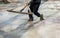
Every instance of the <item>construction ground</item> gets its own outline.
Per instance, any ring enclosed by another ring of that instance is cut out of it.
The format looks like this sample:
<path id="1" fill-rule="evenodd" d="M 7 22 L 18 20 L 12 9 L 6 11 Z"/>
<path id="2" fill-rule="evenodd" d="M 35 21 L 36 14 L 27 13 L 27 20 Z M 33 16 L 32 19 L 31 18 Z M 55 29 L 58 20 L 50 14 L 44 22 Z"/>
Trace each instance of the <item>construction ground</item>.
<path id="1" fill-rule="evenodd" d="M 0 4 L 0 38 L 60 38 L 60 1 L 48 1 L 42 4 L 41 5 L 39 8 L 38 12 L 44 15 L 44 19 L 46 20 L 40 21 L 38 20 L 40 19 L 34 15 L 33 14 L 34 18 L 34 22 L 35 21 L 39 21 L 38 23 L 34 24 L 33 22 L 28 23 L 28 20 L 29 18 L 27 14 L 22 14 L 9 12 L 6 10 L 13 8 L 19 7 L 23 4 L 18 3 L 4 4 Z M 27 12 L 28 8 L 27 8 L 22 12 Z M 19 11 L 19 9 L 15 10 L 18 11 Z"/>

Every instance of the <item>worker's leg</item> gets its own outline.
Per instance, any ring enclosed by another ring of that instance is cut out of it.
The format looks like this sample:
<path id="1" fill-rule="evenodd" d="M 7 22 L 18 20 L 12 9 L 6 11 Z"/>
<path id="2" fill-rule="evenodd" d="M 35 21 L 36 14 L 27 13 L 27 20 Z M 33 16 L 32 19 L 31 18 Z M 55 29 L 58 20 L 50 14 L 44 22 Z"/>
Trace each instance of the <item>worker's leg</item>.
<path id="1" fill-rule="evenodd" d="M 33 11 L 33 3 L 31 3 L 29 9 L 30 7 L 31 14 L 29 14 L 29 21 L 33 21 L 33 13 L 32 15 Z M 29 12 L 29 11 L 28 10 L 28 12 Z"/>
<path id="2" fill-rule="evenodd" d="M 38 13 L 38 9 L 40 5 L 40 3 L 36 3 L 38 4 L 34 4 L 33 11 L 34 14 L 38 17 L 40 17 L 40 20 L 44 20 L 43 17 L 43 15 L 41 15 Z"/>
<path id="3" fill-rule="evenodd" d="M 31 12 L 35 14 L 36 16 L 40 17 L 40 20 L 44 20 L 43 17 L 43 15 L 40 15 L 38 12 L 38 10 L 40 3 L 36 4 L 38 3 L 31 3 L 30 8 Z M 29 21 L 33 21 L 33 15 L 31 14 L 29 14 Z"/>
<path id="4" fill-rule="evenodd" d="M 38 13 L 38 9 L 40 5 L 39 3 L 35 4 L 34 3 L 33 12 L 36 16 L 40 17 L 40 14 Z"/>
<path id="5" fill-rule="evenodd" d="M 33 17 L 32 13 L 30 14 L 29 15 L 29 20 L 27 21 L 33 21 Z M 28 13 L 30 13 L 30 10 L 28 10 Z"/>

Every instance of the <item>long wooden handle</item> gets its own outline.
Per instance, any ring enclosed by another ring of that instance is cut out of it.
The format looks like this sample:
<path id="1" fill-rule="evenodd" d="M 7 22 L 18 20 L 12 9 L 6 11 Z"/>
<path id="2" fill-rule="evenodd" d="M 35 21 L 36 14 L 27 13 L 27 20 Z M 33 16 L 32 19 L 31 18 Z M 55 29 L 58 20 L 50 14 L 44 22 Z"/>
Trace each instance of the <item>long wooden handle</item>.
<path id="1" fill-rule="evenodd" d="M 29 3 L 25 5 L 26 6 L 19 11 L 22 12 L 29 4 Z"/>
<path id="2" fill-rule="evenodd" d="M 22 6 L 23 8 L 20 10 L 20 12 L 23 11 L 26 7 L 29 6 L 30 1 L 29 3 L 24 4 L 24 6 Z M 12 10 L 17 9 L 17 8 L 10 9 L 11 12 Z M 19 7 L 18 8 L 19 8 Z"/>

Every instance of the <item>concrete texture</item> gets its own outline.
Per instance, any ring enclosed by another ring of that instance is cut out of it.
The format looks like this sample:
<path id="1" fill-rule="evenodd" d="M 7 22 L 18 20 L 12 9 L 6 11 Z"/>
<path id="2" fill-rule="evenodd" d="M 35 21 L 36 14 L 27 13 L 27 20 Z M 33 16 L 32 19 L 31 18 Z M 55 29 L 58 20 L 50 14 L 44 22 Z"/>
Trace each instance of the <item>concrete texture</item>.
<path id="1" fill-rule="evenodd" d="M 59 10 L 60 6 L 60 1 L 56 1 L 52 2 L 53 1 L 50 1 L 46 2 L 42 4 L 41 5 L 39 9 L 39 12 L 44 15 L 45 20 L 39 22 L 40 23 L 33 24 L 33 22 L 28 22 L 29 17 L 27 17 L 29 16 L 24 14 L 12 13 L 5 10 L 9 9 L 21 6 L 21 4 L 15 4 L 17 3 L 13 4 L 1 4 L 0 7 L 0 38 L 60 38 L 60 17 L 59 19 L 60 15 L 60 8 Z M 38 20 L 39 21 L 39 18 L 34 15 L 34 19 L 35 21 Z M 27 8 L 23 11 L 27 12 Z"/>
<path id="2" fill-rule="evenodd" d="M 34 25 L 34 28 L 29 29 L 21 38 L 60 38 L 60 17 L 59 19 L 60 15 L 60 10 L 59 12 L 60 4 L 59 6 L 60 3 L 57 3 L 60 1 L 55 2 L 57 1 L 53 2 L 49 1 L 51 2 L 46 2 L 46 3 L 42 5 L 39 11 L 39 12 L 44 14 L 44 16 L 46 19 L 47 20 L 42 20 L 44 21 L 37 23 L 39 24 Z"/>

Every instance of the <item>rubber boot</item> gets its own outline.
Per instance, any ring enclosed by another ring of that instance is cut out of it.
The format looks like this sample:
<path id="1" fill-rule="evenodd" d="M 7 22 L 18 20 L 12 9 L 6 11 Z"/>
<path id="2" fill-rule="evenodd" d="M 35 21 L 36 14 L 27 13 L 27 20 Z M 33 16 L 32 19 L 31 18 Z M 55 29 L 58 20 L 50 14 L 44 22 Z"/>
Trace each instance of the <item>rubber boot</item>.
<path id="1" fill-rule="evenodd" d="M 43 15 L 42 13 L 40 16 L 40 19 L 41 21 L 44 20 Z"/>
<path id="2" fill-rule="evenodd" d="M 29 20 L 27 21 L 33 21 L 33 17 L 32 13 L 30 14 L 29 15 Z M 28 12 L 29 13 L 30 13 L 29 9 Z"/>

